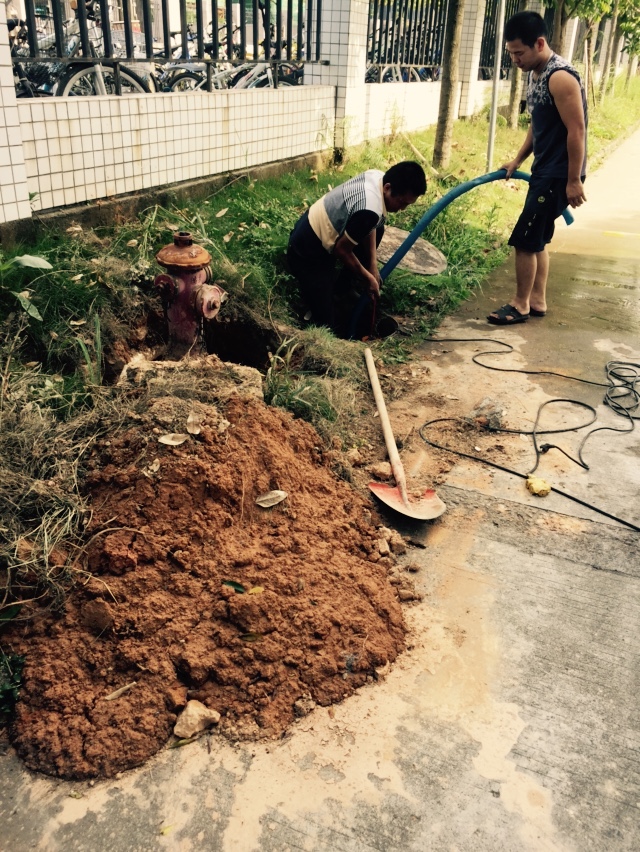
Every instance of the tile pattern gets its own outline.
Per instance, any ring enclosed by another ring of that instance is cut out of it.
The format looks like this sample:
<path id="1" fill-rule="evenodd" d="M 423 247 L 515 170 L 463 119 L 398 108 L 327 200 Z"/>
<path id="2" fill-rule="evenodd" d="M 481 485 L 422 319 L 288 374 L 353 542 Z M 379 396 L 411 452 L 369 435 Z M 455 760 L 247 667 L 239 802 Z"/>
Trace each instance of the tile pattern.
<path id="1" fill-rule="evenodd" d="M 465 11 L 461 37 L 461 55 L 459 69 L 459 79 L 461 83 L 461 88 L 458 117 L 470 117 L 485 104 L 482 82 L 478 80 L 478 74 L 486 5 L 486 0 L 466 0 Z"/>
<path id="2" fill-rule="evenodd" d="M 47 209 L 242 169 L 320 150 L 328 146 L 327 129 L 334 119 L 334 90 L 330 87 L 306 87 L 233 91 L 143 95 L 19 101 L 17 110 L 24 141 L 24 153 L 29 190 L 38 193 L 34 209 Z"/>
<path id="3" fill-rule="evenodd" d="M 330 65 L 313 64 L 307 67 L 304 77 L 311 82 L 336 86 L 335 129 L 335 145 L 340 148 L 358 144 L 366 138 L 365 129 L 368 116 L 365 79 L 366 61 L 366 43 L 368 12 L 369 7 L 368 0 L 323 0 L 321 31 L 321 58 Z"/>
<path id="4" fill-rule="evenodd" d="M 5 4 L 0 2 L 0 223 L 30 218 L 31 214 L 23 150 L 21 129 L 13 79 L 13 74 L 7 34 Z"/>
<path id="5" fill-rule="evenodd" d="M 440 83 L 364 84 L 368 0 L 323 0 L 321 57 L 330 64 L 308 63 L 303 87 L 292 88 L 114 97 L 37 100 L 15 100 L 4 5 L 0 3 L 0 222 L 31 217 L 30 192 L 34 210 L 49 209 L 256 166 L 332 147 L 344 147 L 401 131 L 413 131 L 436 123 Z M 460 116 L 472 115 L 491 99 L 491 83 L 477 80 L 485 0 L 467 0 L 460 68 Z M 503 83 L 504 97 L 508 96 L 508 82 Z"/>

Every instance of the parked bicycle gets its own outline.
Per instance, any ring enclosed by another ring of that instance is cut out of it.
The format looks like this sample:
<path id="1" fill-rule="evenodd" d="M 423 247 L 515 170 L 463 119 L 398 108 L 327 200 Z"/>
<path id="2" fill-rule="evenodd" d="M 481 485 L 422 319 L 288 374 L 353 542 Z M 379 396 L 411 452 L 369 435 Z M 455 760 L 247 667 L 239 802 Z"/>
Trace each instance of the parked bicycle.
<path id="1" fill-rule="evenodd" d="M 272 63 L 264 61 L 257 63 L 247 63 L 229 68 L 212 74 L 211 78 L 212 88 L 219 89 L 244 88 L 286 87 L 298 85 L 302 78 L 302 68 L 294 63 Z M 170 87 L 170 91 L 193 91 L 207 89 L 207 67 L 201 65 L 188 68 L 176 74 Z M 274 66 L 278 68 L 274 75 Z"/>
<path id="2" fill-rule="evenodd" d="M 77 62 L 63 62 L 54 54 L 55 40 L 51 34 L 37 40 L 39 56 L 37 62 L 29 61 L 28 32 L 26 22 L 19 19 L 9 19 L 8 24 L 13 62 L 13 71 L 17 97 L 38 97 L 55 96 L 59 97 L 115 94 L 118 90 L 118 81 L 121 95 L 147 93 L 151 90 L 141 77 L 130 68 L 121 65 L 117 67 L 105 65 L 99 61 L 102 52 L 102 35 L 94 12 L 87 8 L 89 42 L 91 55 L 96 61 L 92 64 Z M 65 42 L 65 59 L 72 60 L 80 55 L 81 45 L 79 25 L 77 18 L 64 22 Z M 47 54 L 51 55 L 51 60 L 46 60 Z"/>

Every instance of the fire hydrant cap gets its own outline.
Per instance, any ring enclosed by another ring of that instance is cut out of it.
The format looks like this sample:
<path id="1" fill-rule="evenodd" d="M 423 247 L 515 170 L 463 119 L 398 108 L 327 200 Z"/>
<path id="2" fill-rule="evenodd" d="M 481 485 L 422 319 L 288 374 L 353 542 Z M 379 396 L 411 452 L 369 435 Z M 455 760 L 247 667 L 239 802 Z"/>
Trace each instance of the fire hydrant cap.
<path id="1" fill-rule="evenodd" d="M 159 264 L 167 268 L 174 267 L 190 270 L 199 270 L 211 262 L 211 255 L 202 247 L 193 243 L 190 232 L 175 232 L 173 244 L 167 245 L 156 254 L 156 259 Z"/>

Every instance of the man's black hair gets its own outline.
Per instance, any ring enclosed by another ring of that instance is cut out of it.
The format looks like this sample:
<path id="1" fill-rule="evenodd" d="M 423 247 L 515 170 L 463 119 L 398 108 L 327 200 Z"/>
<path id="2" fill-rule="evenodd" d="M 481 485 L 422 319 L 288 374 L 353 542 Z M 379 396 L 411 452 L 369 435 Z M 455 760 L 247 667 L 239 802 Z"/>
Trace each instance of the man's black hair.
<path id="1" fill-rule="evenodd" d="M 509 42 L 520 39 L 523 44 L 532 48 L 539 37 L 548 38 L 548 31 L 544 20 L 538 13 L 531 11 L 523 11 L 515 14 L 509 19 L 505 25 L 504 32 L 504 41 Z"/>
<path id="2" fill-rule="evenodd" d="M 383 185 L 388 183 L 391 187 L 391 193 L 395 196 L 405 195 L 409 193 L 416 196 L 419 196 L 425 193 L 427 185 L 424 171 L 420 164 L 414 161 L 403 161 L 390 167 L 383 177 Z"/>

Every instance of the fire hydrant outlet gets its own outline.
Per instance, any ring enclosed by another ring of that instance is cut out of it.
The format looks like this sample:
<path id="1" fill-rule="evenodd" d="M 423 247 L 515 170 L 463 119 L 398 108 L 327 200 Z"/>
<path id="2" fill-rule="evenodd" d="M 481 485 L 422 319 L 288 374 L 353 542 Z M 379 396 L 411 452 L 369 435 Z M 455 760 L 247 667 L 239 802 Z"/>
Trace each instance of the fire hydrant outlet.
<path id="1" fill-rule="evenodd" d="M 168 269 L 197 271 L 210 263 L 211 255 L 202 247 L 194 243 L 189 232 L 176 232 L 174 236 L 174 242 L 160 250 L 156 256 L 158 263 Z"/>

